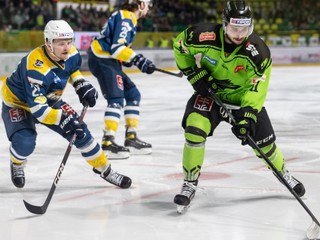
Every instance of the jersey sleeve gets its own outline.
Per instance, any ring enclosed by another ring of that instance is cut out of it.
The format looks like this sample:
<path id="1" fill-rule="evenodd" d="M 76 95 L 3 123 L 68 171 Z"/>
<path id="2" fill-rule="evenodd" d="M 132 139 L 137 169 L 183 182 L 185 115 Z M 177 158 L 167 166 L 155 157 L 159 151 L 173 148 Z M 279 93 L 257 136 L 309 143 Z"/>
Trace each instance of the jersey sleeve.
<path id="1" fill-rule="evenodd" d="M 217 29 L 218 24 L 198 24 L 200 25 L 195 25 L 188 28 L 179 34 L 175 39 L 173 44 L 174 54 L 177 66 L 186 76 L 192 73 L 197 66 L 197 57 L 201 58 L 201 56 L 205 54 L 207 50 L 210 45 L 216 44 L 215 40 L 217 37 L 214 31 L 216 27 Z"/>
<path id="2" fill-rule="evenodd" d="M 27 103 L 32 114 L 39 122 L 50 125 L 59 123 L 61 116 L 61 110 L 54 109 L 49 106 L 45 93 L 46 91 L 45 77 L 43 76 L 40 81 L 35 78 L 39 79 L 39 75 L 35 72 L 30 72 L 28 75 L 28 82 L 25 87 L 26 95 L 27 99 Z"/>
<path id="3" fill-rule="evenodd" d="M 127 62 L 132 60 L 136 54 L 131 48 L 132 43 L 136 34 L 136 30 L 137 20 L 133 12 L 121 10 L 116 12 L 111 16 L 101 32 L 102 36 L 101 38 L 92 42 L 92 48 L 94 52 L 97 56 L 106 58 L 111 57 L 123 61 Z"/>
<path id="4" fill-rule="evenodd" d="M 248 60 L 248 69 L 247 74 L 248 78 L 247 80 L 250 85 L 247 92 L 243 96 L 241 102 L 241 106 L 250 106 L 255 109 L 259 111 L 261 110 L 264 104 L 267 95 L 270 78 L 272 67 L 272 61 L 271 54 L 269 49 L 263 41 L 257 36 L 254 34 L 250 37 L 246 47 L 247 55 L 251 57 Z"/>
<path id="5" fill-rule="evenodd" d="M 186 29 L 185 31 L 181 32 L 175 39 L 173 44 L 174 54 L 175 59 L 177 67 L 186 75 L 189 75 L 191 72 L 196 66 L 196 59 L 194 55 L 197 53 L 191 48 L 189 44 L 186 43 L 186 39 L 188 32 Z"/>

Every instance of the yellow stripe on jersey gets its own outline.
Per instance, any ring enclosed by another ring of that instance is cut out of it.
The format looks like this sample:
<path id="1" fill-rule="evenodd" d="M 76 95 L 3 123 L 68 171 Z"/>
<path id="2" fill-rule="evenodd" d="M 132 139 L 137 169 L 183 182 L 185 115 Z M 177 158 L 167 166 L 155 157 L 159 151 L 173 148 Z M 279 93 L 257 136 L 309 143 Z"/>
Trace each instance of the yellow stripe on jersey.
<path id="1" fill-rule="evenodd" d="M 79 70 L 75 71 L 75 72 L 71 74 L 69 81 L 72 84 L 76 81 L 80 79 L 84 79 L 84 78 L 81 72 L 79 71 L 81 70 Z"/>
<path id="2" fill-rule="evenodd" d="M 124 46 L 119 47 L 112 55 L 112 57 L 118 60 L 124 61 L 125 62 L 129 62 L 136 54 L 132 49 L 128 47 L 123 45 Z"/>
<path id="3" fill-rule="evenodd" d="M 22 108 L 28 111 L 30 111 L 27 104 L 25 103 L 20 102 L 20 101 L 11 91 L 7 86 L 6 82 L 6 78 L 5 81 L 3 83 L 1 92 L 3 97 L 3 100 L 6 105 L 10 107 L 17 107 Z"/>
<path id="4" fill-rule="evenodd" d="M 33 70 L 39 72 L 44 75 L 45 75 L 50 71 L 52 67 L 55 67 L 54 63 L 49 60 L 48 59 L 43 50 L 43 46 L 40 46 L 32 51 L 28 56 L 27 61 L 27 70 Z"/>
<path id="5" fill-rule="evenodd" d="M 48 111 L 46 116 L 43 118 L 41 122 L 45 124 L 56 125 L 60 122 L 62 113 L 62 110 L 60 109 L 56 109 L 48 108 L 49 111 Z M 39 121 L 39 118 L 38 119 Z"/>
<path id="6" fill-rule="evenodd" d="M 94 54 L 98 57 L 103 58 L 110 58 L 111 56 L 109 52 L 104 51 L 98 41 L 96 39 L 92 41 L 91 45 L 91 49 Z"/>
<path id="7" fill-rule="evenodd" d="M 120 11 L 122 19 L 130 19 L 134 25 L 137 25 L 138 20 L 137 19 L 134 13 L 130 11 L 126 10 L 121 10 L 123 11 Z"/>

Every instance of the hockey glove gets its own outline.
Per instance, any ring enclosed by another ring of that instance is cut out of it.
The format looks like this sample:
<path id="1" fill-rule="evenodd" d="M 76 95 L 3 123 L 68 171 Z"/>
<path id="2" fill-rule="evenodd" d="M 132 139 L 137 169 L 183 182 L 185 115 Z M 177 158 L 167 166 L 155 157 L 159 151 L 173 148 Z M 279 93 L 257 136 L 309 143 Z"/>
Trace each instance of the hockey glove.
<path id="1" fill-rule="evenodd" d="M 76 134 L 78 139 L 79 139 L 83 138 L 84 134 L 84 130 L 82 126 L 79 122 L 77 113 L 72 109 L 70 105 L 66 104 L 65 104 L 61 106 L 62 110 L 62 114 L 61 119 L 59 125 L 60 127 L 66 134 L 71 135 Z"/>
<path id="2" fill-rule="evenodd" d="M 96 103 L 96 101 L 98 97 L 98 93 L 95 88 L 91 85 L 91 83 L 83 79 L 81 79 L 74 82 L 73 85 L 81 103 L 85 106 L 88 105 L 89 107 L 93 107 Z"/>
<path id="3" fill-rule="evenodd" d="M 122 65 L 125 67 L 129 68 L 133 66 L 133 62 L 122 62 Z"/>
<path id="4" fill-rule="evenodd" d="M 203 96 L 209 96 L 209 94 L 208 90 L 210 86 L 209 79 L 210 75 L 207 71 L 206 69 L 200 68 L 196 68 L 187 78 L 190 83 L 194 89 L 197 93 Z"/>
<path id="5" fill-rule="evenodd" d="M 242 145 L 244 145 L 248 144 L 248 142 L 246 138 L 247 134 L 251 136 L 252 138 L 255 134 L 255 125 L 257 121 L 257 111 L 253 109 L 250 107 L 245 107 L 238 110 L 238 111 L 235 116 L 235 119 L 237 123 L 232 127 L 232 131 L 236 137 L 242 140 Z"/>
<path id="6" fill-rule="evenodd" d="M 149 74 L 152 74 L 155 70 L 155 66 L 151 61 L 146 58 L 141 54 L 137 54 L 132 60 L 132 63 L 139 68 L 141 72 Z"/>

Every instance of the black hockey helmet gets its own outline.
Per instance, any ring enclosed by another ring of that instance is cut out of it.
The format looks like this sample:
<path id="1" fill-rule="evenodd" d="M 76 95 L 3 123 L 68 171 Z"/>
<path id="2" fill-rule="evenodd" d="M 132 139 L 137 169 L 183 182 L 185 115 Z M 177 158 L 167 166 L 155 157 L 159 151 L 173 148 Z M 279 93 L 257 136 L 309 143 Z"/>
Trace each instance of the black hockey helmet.
<path id="1" fill-rule="evenodd" d="M 252 33 L 253 29 L 253 19 L 251 9 L 249 5 L 246 1 L 242 0 L 232 0 L 228 1 L 224 9 L 223 14 L 223 23 L 224 27 L 229 24 L 236 26 L 249 26 L 250 28 L 248 36 Z"/>
<path id="2" fill-rule="evenodd" d="M 249 4 L 246 3 L 246 1 L 238 0 L 231 0 L 233 1 L 228 1 L 225 8 L 224 9 L 224 16 L 223 14 L 224 21 L 231 23 L 230 22 L 231 18 L 240 19 L 252 19 L 252 13 Z"/>

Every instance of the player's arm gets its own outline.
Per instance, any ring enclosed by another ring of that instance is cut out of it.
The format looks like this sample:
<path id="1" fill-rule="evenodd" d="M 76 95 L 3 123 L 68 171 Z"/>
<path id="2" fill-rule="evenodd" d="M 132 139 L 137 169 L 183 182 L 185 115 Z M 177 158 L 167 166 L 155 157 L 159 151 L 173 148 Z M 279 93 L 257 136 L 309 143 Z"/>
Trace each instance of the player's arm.
<path id="1" fill-rule="evenodd" d="M 175 38 L 173 46 L 174 50 L 174 55 L 176 62 L 178 68 L 186 75 L 189 82 L 197 93 L 201 94 L 203 96 L 209 95 L 208 90 L 210 86 L 209 80 L 211 79 L 210 73 L 205 69 L 197 66 L 196 61 L 195 55 L 201 52 L 200 48 L 194 48 L 192 43 L 192 39 L 187 42 L 188 35 L 193 34 L 193 30 L 187 29 L 181 33 Z"/>

